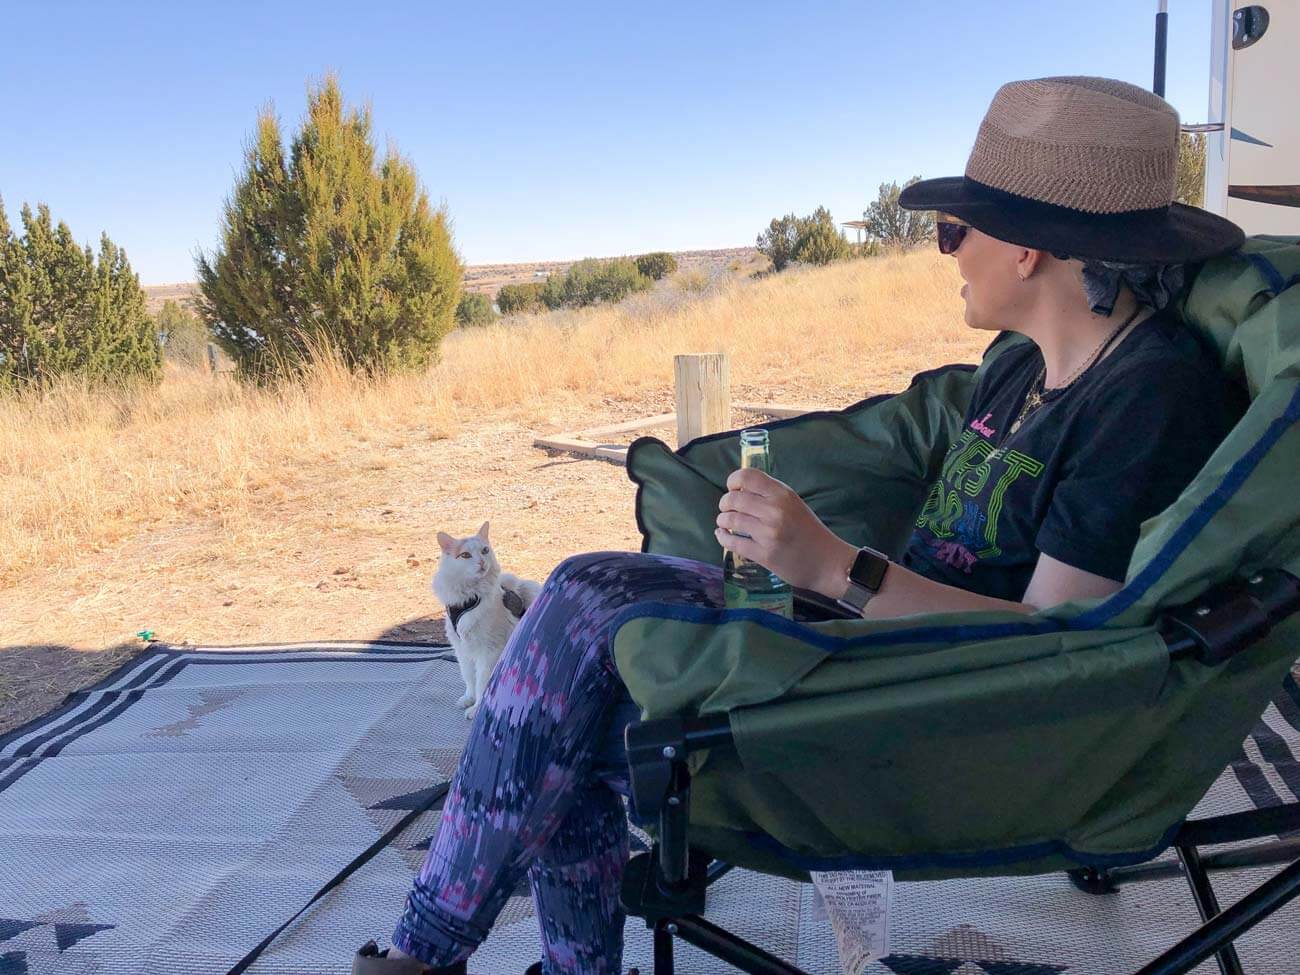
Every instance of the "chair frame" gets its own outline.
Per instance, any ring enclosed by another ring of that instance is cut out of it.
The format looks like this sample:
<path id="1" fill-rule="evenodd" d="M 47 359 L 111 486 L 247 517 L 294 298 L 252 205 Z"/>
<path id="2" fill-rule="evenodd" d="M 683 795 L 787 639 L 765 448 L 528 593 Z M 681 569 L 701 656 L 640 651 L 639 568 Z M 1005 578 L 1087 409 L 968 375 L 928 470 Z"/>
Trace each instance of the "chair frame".
<path id="1" fill-rule="evenodd" d="M 650 850 L 633 856 L 624 875 L 622 901 L 630 915 L 643 918 L 653 933 L 654 975 L 674 975 L 673 939 L 682 940 L 752 975 L 808 975 L 804 971 L 704 919 L 707 887 L 732 868 L 689 846 L 690 776 L 686 761 L 692 752 L 735 747 L 727 714 L 692 719 L 676 717 L 629 724 L 624 732 L 634 801 L 640 818 L 658 823 L 658 835 Z M 1245 975 L 1233 940 L 1300 895 L 1300 835 L 1282 838 L 1280 834 L 1300 833 L 1300 801 L 1283 805 L 1183 822 L 1172 840 L 1178 861 L 1153 861 L 1115 868 L 1082 867 L 1067 874 L 1076 887 L 1095 895 L 1109 894 L 1128 884 L 1180 874 L 1186 878 L 1202 925 L 1133 975 L 1185 975 L 1213 953 L 1222 975 Z M 1217 666 L 1263 637 L 1279 621 L 1300 610 L 1300 579 L 1280 570 L 1269 570 L 1221 585 L 1190 604 L 1161 613 L 1157 626 L 1173 659 L 1192 658 L 1207 666 Z M 1221 909 L 1208 873 L 1285 863 L 1286 867 L 1225 910 Z M 1272 837 L 1280 838 L 1243 848 L 1203 854 L 1200 847 Z"/>

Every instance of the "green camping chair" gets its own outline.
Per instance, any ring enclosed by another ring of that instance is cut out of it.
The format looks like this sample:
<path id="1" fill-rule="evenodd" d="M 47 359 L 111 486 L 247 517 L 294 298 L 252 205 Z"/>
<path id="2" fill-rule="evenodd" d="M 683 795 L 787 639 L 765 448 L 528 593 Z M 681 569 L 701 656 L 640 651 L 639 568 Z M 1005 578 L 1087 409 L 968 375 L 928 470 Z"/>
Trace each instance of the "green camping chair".
<path id="1" fill-rule="evenodd" d="M 624 885 L 624 906 L 654 929 L 656 975 L 671 974 L 674 937 L 754 974 L 801 971 L 703 919 L 706 884 L 733 865 L 807 880 L 807 870 L 890 869 L 906 880 L 1066 871 L 1078 885 L 1098 893 L 1171 868 L 1146 862 L 1175 846 L 1204 925 L 1141 971 L 1143 975 L 1185 973 L 1213 953 L 1225 974 L 1242 971 L 1231 941 L 1300 892 L 1300 839 L 1202 856 L 1199 847 L 1300 831 L 1300 803 L 1192 822 L 1185 818 L 1235 754 L 1300 654 L 1300 531 L 1300 286 L 1300 238 L 1254 237 L 1237 254 L 1202 265 L 1177 305 L 1184 321 L 1218 352 L 1226 371 L 1249 391 L 1250 409 L 1174 505 L 1144 524 L 1122 590 L 1107 600 L 1064 604 L 1027 616 L 997 612 L 928 614 L 897 619 L 793 622 L 758 611 L 724 612 L 649 602 L 629 606 L 615 623 L 615 661 L 645 719 L 625 731 L 636 811 L 655 833 L 654 847 L 631 861 Z M 990 346 L 980 367 L 952 366 L 919 375 L 905 393 L 769 424 L 775 475 L 793 487 L 840 537 L 896 555 L 957 431 L 979 371 L 1021 337 L 1004 334 Z M 711 528 L 726 476 L 739 465 L 735 431 L 694 440 L 676 452 L 650 437 L 634 442 L 628 456 L 644 550 L 721 562 Z M 1207 869 L 1288 862 L 1283 871 L 1224 912 L 1219 910 Z"/>

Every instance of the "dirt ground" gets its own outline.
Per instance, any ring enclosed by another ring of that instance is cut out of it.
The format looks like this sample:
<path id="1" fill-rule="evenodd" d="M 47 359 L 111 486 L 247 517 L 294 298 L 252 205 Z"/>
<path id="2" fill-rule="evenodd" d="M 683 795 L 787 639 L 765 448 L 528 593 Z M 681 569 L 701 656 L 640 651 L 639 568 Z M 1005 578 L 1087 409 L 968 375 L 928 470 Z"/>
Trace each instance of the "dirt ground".
<path id="1" fill-rule="evenodd" d="M 672 412 L 672 391 L 668 389 L 635 400 L 553 411 L 541 422 L 489 418 L 456 436 L 434 441 L 412 437 L 381 464 L 332 464 L 328 473 L 300 472 L 296 493 L 274 503 L 310 509 L 311 534 L 276 530 L 273 509 L 256 538 L 224 528 L 219 518 L 139 536 L 81 559 L 72 568 L 46 569 L 6 596 L 13 601 L 0 616 L 0 734 L 51 709 L 70 691 L 97 681 L 146 644 L 136 634 L 152 630 L 153 639 L 172 646 L 264 644 L 318 639 L 443 641 L 442 610 L 428 587 L 438 558 L 437 530 L 463 538 L 490 520 L 491 537 L 505 570 L 540 581 L 568 555 L 595 550 L 640 550 L 633 512 L 634 488 L 621 465 L 534 448 L 533 437 Z M 761 400 L 765 391 L 734 387 L 735 401 Z M 649 431 L 672 442 L 671 431 Z"/>

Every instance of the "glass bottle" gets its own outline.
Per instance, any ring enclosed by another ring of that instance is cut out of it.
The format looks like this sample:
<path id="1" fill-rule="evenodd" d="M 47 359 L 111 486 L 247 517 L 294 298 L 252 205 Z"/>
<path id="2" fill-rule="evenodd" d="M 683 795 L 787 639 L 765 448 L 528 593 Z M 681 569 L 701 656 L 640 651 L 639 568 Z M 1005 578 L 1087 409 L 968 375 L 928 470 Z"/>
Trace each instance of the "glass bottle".
<path id="1" fill-rule="evenodd" d="M 793 619 L 793 592 L 791 587 L 776 575 L 758 563 L 738 555 L 729 549 L 724 549 L 724 594 L 726 607 L 730 609 L 761 609 Z M 768 432 L 760 428 L 751 428 L 740 431 L 740 467 L 756 468 L 770 474 L 770 450 Z"/>

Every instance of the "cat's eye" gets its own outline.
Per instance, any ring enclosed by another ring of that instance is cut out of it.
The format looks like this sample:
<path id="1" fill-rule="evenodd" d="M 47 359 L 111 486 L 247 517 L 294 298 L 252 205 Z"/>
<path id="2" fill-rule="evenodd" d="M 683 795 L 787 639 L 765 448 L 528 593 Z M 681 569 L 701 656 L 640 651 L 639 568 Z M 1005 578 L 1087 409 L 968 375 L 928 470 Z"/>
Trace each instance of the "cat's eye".
<path id="1" fill-rule="evenodd" d="M 467 552 L 463 552 L 457 557 L 467 559 L 471 558 L 471 553 Z"/>
<path id="2" fill-rule="evenodd" d="M 489 550 L 489 549 L 485 547 L 482 551 L 482 554 L 488 554 Z"/>

